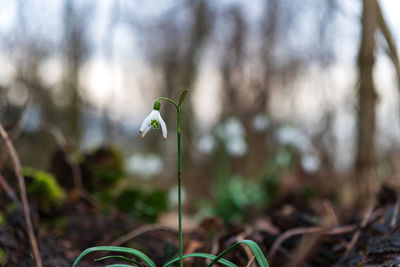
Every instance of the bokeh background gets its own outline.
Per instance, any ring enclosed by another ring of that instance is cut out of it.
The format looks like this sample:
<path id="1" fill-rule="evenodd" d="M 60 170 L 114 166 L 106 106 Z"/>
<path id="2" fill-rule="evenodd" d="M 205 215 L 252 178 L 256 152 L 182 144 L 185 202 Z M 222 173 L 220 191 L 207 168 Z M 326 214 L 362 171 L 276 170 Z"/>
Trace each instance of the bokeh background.
<path id="1" fill-rule="evenodd" d="M 399 171 L 400 120 L 399 87 L 395 56 L 386 35 L 378 27 L 372 34 L 375 38 L 373 77 L 376 95 L 372 112 L 363 112 L 361 106 L 370 100 L 363 97 L 359 74 L 363 60 L 360 52 L 363 24 L 362 9 L 370 1 L 322 0 L 231 0 L 212 1 L 202 0 L 109 1 L 73 0 L 0 0 L 0 112 L 1 122 L 14 140 L 23 165 L 53 174 L 66 189 L 73 179 L 71 170 L 64 162 L 73 162 L 81 167 L 84 186 L 106 202 L 127 198 L 127 203 L 121 200 L 120 209 L 141 211 L 137 215 L 154 221 L 160 211 L 173 209 L 176 198 L 176 115 L 173 105 L 162 103 L 161 113 L 168 126 L 168 141 L 162 140 L 160 131 L 152 131 L 142 140 L 138 130 L 143 119 L 151 111 L 155 98 L 162 96 L 178 99 L 183 89 L 190 89 L 183 107 L 183 168 L 185 212 L 200 217 L 217 215 L 229 222 L 244 220 L 263 213 L 278 203 L 298 200 L 308 206 L 317 196 L 330 199 L 336 205 L 347 205 L 356 193 L 351 184 L 365 176 L 365 171 L 377 181 L 395 184 Z M 381 12 L 396 48 L 400 31 L 400 3 L 396 0 L 379 0 Z M 371 129 L 360 126 L 360 117 L 375 124 Z M 366 128 L 373 138 L 361 137 Z"/>

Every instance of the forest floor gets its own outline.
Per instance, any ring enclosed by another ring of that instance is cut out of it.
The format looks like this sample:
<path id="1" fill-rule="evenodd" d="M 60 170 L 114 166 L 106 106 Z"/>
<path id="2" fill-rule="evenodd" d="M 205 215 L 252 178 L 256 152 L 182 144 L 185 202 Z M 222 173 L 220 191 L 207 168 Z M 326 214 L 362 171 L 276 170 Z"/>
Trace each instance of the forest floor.
<path id="1" fill-rule="evenodd" d="M 215 217 L 204 219 L 200 224 L 184 232 L 184 253 L 203 252 L 217 254 L 235 242 L 245 239 L 252 239 L 260 245 L 271 266 L 400 266 L 400 227 L 399 204 L 396 193 L 388 188 L 383 188 L 377 199 L 379 204 L 367 208 L 361 217 L 351 219 L 345 224 L 335 221 L 334 209 L 327 201 L 324 205 L 331 214 L 330 220 L 316 221 L 313 215 L 303 211 L 293 203 L 287 203 L 270 211 L 268 215 L 257 219 L 252 224 L 225 224 L 219 219 Z M 134 247 L 144 252 L 159 266 L 177 255 L 177 231 L 173 227 L 161 224 L 145 225 L 136 222 L 131 218 L 112 209 L 106 209 L 76 196 L 69 196 L 67 201 L 55 212 L 48 214 L 39 213 L 34 205 L 30 207 L 44 266 L 71 266 L 75 258 L 87 247 L 102 245 L 118 245 Z M 34 266 L 31 250 L 25 231 L 25 225 L 22 210 L 17 206 L 11 209 L 3 200 L 0 204 L 2 210 L 10 210 L 0 224 L 0 264 L 7 266 Z M 225 257 L 239 266 L 252 266 L 252 253 L 241 247 Z M 104 266 L 104 264 L 94 263 L 94 256 L 87 256 L 80 266 Z M 201 266 L 205 261 L 185 260 L 185 266 Z M 98 258 L 101 254 L 93 254 Z M 113 263 L 112 259 L 106 263 Z"/>

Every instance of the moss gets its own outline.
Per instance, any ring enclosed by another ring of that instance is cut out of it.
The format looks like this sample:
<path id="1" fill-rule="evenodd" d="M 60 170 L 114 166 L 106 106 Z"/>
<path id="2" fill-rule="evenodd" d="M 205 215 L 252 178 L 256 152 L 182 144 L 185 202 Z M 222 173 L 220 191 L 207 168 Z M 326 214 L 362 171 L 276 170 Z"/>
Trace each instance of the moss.
<path id="1" fill-rule="evenodd" d="M 65 198 L 65 191 L 61 188 L 56 179 L 54 175 L 43 171 L 32 168 L 24 167 L 23 172 L 24 176 L 31 178 L 27 186 L 27 193 L 38 201 L 40 208 L 44 211 L 48 211 L 53 208 L 60 206 L 63 202 Z"/>
<path id="2" fill-rule="evenodd" d="M 168 208 L 168 196 L 164 191 L 158 190 L 149 191 L 145 190 L 137 189 L 127 189 L 120 194 L 117 198 L 116 203 L 117 207 L 121 210 L 127 212 L 131 214 L 136 218 L 148 222 L 155 222 L 159 214 L 164 211 Z"/>
<path id="3" fill-rule="evenodd" d="M 0 266 L 5 266 L 7 262 L 7 255 L 5 251 L 4 250 L 0 248 Z"/>

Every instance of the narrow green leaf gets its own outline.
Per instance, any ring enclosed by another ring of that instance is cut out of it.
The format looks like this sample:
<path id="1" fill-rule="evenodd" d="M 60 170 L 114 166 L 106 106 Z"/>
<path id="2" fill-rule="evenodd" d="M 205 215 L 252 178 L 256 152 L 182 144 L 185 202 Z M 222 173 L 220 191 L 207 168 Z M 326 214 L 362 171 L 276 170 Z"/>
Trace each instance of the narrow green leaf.
<path id="1" fill-rule="evenodd" d="M 216 256 L 204 253 L 191 253 L 193 254 L 188 254 L 183 256 L 183 258 L 188 258 L 195 257 L 204 258 L 212 260 L 216 260 Z M 222 264 L 229 267 L 236 267 L 238 266 L 229 261 L 221 258 L 220 257 L 217 261 Z M 169 266 L 171 264 L 179 261 L 180 258 L 178 257 L 170 261 L 163 265 L 163 267 Z"/>
<path id="2" fill-rule="evenodd" d="M 113 264 L 105 266 L 106 267 L 136 267 L 132 265 L 122 264 Z"/>
<path id="3" fill-rule="evenodd" d="M 73 267 L 76 267 L 79 261 L 85 256 L 90 253 L 100 251 L 106 251 L 115 252 L 126 253 L 134 256 L 140 259 L 144 262 L 150 267 L 156 267 L 156 266 L 152 260 L 147 256 L 143 253 L 135 249 L 127 248 L 123 247 L 107 246 L 99 246 L 97 247 L 92 247 L 87 249 L 80 254 L 73 264 Z"/>
<path id="4" fill-rule="evenodd" d="M 269 267 L 267 260 L 261 250 L 257 243 L 251 240 L 243 240 L 233 245 L 218 255 L 207 267 L 211 267 L 214 264 L 220 259 L 234 249 L 241 244 L 244 244 L 248 246 L 254 255 L 257 262 L 260 266 L 261 267 Z"/>
<path id="5" fill-rule="evenodd" d="M 178 107 L 180 108 L 189 90 L 187 89 L 185 89 L 182 93 L 180 97 L 179 104 L 178 102 Z"/>
<path id="6" fill-rule="evenodd" d="M 112 255 L 103 257 L 99 258 L 94 260 L 97 261 L 102 261 L 104 260 L 113 258 L 114 259 L 120 259 L 131 262 L 136 264 L 140 267 L 144 267 L 144 265 L 137 261 L 133 259 L 119 255 Z"/>

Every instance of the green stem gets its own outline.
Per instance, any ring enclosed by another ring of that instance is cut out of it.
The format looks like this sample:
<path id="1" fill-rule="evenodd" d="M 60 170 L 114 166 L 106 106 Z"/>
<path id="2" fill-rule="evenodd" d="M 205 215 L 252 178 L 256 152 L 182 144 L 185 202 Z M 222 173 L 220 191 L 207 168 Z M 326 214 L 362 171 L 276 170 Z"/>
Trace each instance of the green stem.
<path id="1" fill-rule="evenodd" d="M 181 192 L 181 177 L 182 169 L 181 171 L 182 165 L 181 150 L 181 106 L 185 96 L 187 92 L 187 90 L 186 90 L 182 93 L 178 106 L 172 99 L 165 97 L 160 97 L 156 100 L 164 100 L 174 104 L 177 110 L 177 135 L 178 157 L 178 206 L 179 228 L 179 253 L 180 267 L 183 267 L 183 246 L 182 223 L 182 215 Z"/>
<path id="2" fill-rule="evenodd" d="M 183 247 L 182 226 L 182 217 L 181 196 L 181 160 L 181 111 L 179 107 L 177 117 L 177 134 L 178 154 L 178 203 L 179 231 L 179 249 L 180 263 L 180 267 L 183 267 Z"/>
<path id="3" fill-rule="evenodd" d="M 178 106 L 172 99 L 165 97 L 161 97 L 157 98 L 158 102 L 160 100 L 164 100 L 169 102 L 173 104 L 176 108 L 179 114 L 180 111 Z"/>

